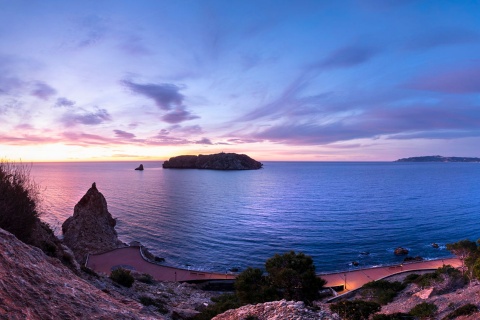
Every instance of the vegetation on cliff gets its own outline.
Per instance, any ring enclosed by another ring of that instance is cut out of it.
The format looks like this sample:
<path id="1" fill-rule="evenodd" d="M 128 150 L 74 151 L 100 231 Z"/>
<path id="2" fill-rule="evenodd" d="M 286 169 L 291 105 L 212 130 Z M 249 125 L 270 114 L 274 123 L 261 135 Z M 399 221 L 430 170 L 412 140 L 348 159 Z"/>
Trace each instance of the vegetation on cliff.
<path id="1" fill-rule="evenodd" d="M 480 162 L 480 158 L 472 157 L 444 157 L 439 155 L 435 155 L 433 156 L 422 156 L 416 157 L 402 158 L 395 161 L 397 162 Z"/>
<path id="2" fill-rule="evenodd" d="M 163 163 L 163 168 L 184 169 L 200 169 L 223 170 L 253 170 L 262 168 L 263 164 L 255 160 L 244 154 L 229 153 L 225 153 L 221 153 L 208 155 L 184 155 L 171 158 Z"/>

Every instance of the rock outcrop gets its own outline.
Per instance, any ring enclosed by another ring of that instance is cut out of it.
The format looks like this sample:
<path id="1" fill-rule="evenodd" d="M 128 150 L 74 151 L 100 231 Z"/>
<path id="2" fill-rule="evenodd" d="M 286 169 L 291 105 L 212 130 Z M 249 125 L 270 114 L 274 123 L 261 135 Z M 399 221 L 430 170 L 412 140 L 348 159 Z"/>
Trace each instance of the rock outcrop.
<path id="1" fill-rule="evenodd" d="M 116 221 L 108 211 L 107 203 L 103 195 L 97 190 L 95 182 L 91 187 L 87 192 L 75 206 L 73 216 L 68 218 L 62 225 L 62 230 L 64 237 L 64 243 L 72 249 L 78 262 L 82 264 L 86 261 L 86 257 L 88 253 L 98 253 L 117 248 L 123 245 L 118 239 L 115 229 Z"/>
<path id="2" fill-rule="evenodd" d="M 409 252 L 409 250 L 402 247 L 398 247 L 394 250 L 394 254 L 397 255 L 407 255 Z"/>
<path id="3" fill-rule="evenodd" d="M 29 319 L 33 320 L 40 319 L 163 319 L 149 311 L 139 303 L 124 297 L 121 302 L 115 299 L 81 279 L 56 259 L 48 257 L 39 249 L 25 244 L 9 233 L 0 228 L 0 319 Z"/>
<path id="4" fill-rule="evenodd" d="M 255 160 L 244 154 L 228 153 L 218 153 L 220 154 L 202 155 L 184 155 L 171 158 L 163 163 L 163 168 L 188 169 L 201 169 L 224 170 L 253 170 L 262 168 L 263 164 Z"/>
<path id="5" fill-rule="evenodd" d="M 263 304 L 249 305 L 244 306 L 237 309 L 229 310 L 222 314 L 216 316 L 211 320 L 231 320 L 246 319 L 249 317 L 253 319 L 264 320 L 275 319 L 290 320 L 288 319 L 317 320 L 327 319 L 331 320 L 336 319 L 340 320 L 341 318 L 327 310 L 314 311 L 306 308 L 303 302 L 281 300 L 281 301 L 268 302 Z"/>
<path id="6" fill-rule="evenodd" d="M 144 169 L 143 164 L 140 164 L 139 167 L 135 168 L 135 170 L 143 171 Z"/>

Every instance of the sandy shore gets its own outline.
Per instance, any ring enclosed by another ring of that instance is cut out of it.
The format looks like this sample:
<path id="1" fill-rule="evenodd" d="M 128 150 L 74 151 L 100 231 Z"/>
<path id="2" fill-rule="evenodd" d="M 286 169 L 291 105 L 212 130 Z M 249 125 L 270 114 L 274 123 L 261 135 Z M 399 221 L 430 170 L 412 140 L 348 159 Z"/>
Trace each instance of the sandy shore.
<path id="1" fill-rule="evenodd" d="M 445 265 L 450 265 L 456 268 L 461 267 L 461 261 L 456 258 L 449 258 L 445 259 L 441 259 L 417 262 L 412 262 L 389 266 L 376 267 L 328 274 L 322 274 L 319 276 L 327 281 L 326 286 L 330 287 L 341 286 L 345 286 L 345 289 L 339 293 L 344 293 L 359 288 L 368 282 L 385 278 L 397 274 L 410 271 L 423 270 L 434 270 Z"/>

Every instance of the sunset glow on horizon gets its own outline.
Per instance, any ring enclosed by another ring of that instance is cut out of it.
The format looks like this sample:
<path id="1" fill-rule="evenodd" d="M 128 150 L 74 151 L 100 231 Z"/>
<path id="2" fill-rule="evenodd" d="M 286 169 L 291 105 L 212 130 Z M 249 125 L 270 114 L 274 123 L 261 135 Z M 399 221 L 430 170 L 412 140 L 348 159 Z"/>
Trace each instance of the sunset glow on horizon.
<path id="1" fill-rule="evenodd" d="M 351 0 L 347 1 L 197 1 L 191 0 L 169 1 L 0 1 L 0 158 L 29 162 L 44 161 L 132 161 L 163 160 L 182 154 L 206 154 L 222 152 L 244 153 L 260 161 L 389 161 L 405 157 L 429 155 L 480 157 L 480 2 Z"/>

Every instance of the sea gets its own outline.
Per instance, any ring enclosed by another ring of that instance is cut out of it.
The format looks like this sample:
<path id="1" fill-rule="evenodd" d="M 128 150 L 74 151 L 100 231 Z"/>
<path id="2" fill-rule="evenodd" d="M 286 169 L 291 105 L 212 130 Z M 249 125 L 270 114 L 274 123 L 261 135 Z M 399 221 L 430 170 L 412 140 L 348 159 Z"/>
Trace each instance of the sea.
<path id="1" fill-rule="evenodd" d="M 401 263 L 404 257 L 394 256 L 394 249 L 400 246 L 408 249 L 411 256 L 419 256 L 425 259 L 438 259 L 452 256 L 444 245 L 464 239 L 477 240 L 480 236 L 480 163 L 336 162 L 265 162 L 263 169 L 247 171 L 224 171 L 185 169 L 162 169 L 162 162 L 143 162 L 145 171 L 134 171 L 139 162 L 71 162 L 67 163 L 32 163 L 29 173 L 40 188 L 42 203 L 42 219 L 51 225 L 57 235 L 61 237 L 61 225 L 74 211 L 74 207 L 95 181 L 98 189 L 106 198 L 109 211 L 117 221 L 116 231 L 123 242 L 139 241 L 157 256 L 165 258 L 166 265 L 196 270 L 213 271 L 243 270 L 249 266 L 263 268 L 266 260 L 274 255 L 291 251 L 302 252 L 312 257 L 318 274 L 375 266 Z M 432 243 L 438 243 L 440 248 L 433 248 Z"/>

